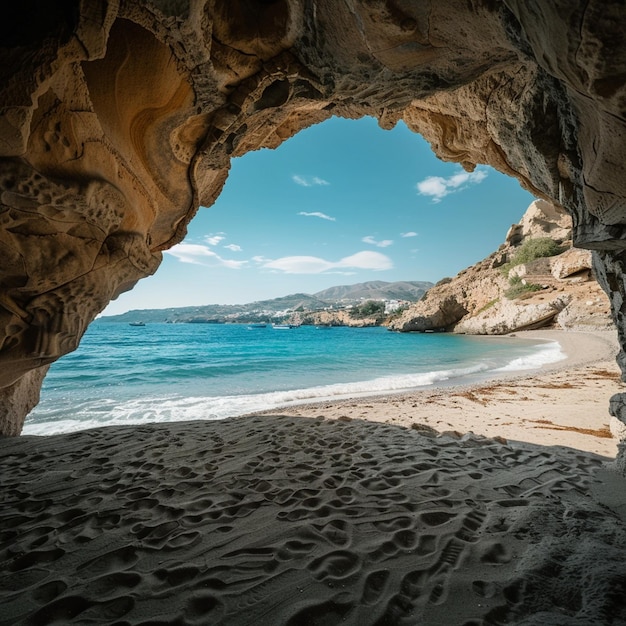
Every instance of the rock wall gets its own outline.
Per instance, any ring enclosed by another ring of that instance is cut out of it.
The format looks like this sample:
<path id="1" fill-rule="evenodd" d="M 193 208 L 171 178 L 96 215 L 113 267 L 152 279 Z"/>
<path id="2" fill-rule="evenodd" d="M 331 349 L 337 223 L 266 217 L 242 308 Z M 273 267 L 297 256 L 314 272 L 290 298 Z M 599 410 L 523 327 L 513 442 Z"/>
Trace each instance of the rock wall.
<path id="1" fill-rule="evenodd" d="M 443 280 L 428 291 L 420 301 L 412 305 L 390 324 L 390 329 L 402 331 L 450 331 L 469 334 L 501 334 L 550 326 L 572 330 L 607 330 L 613 328 L 609 302 L 592 275 L 592 252 L 571 247 L 572 220 L 560 207 L 543 200 L 535 200 L 528 208 L 519 223 L 511 226 L 504 242 L 497 251 L 475 265 L 461 271 L 457 276 Z M 515 262 L 517 256 L 526 243 L 539 239 L 551 239 L 557 244 L 554 256 L 537 258 L 520 264 Z M 510 295 L 511 277 L 541 288 L 536 291 L 523 291 L 517 296 Z"/>
<path id="2" fill-rule="evenodd" d="M 347 117 L 376 116 L 384 129 L 401 119 L 428 139 L 441 158 L 460 162 L 467 170 L 483 162 L 513 176 L 534 193 L 562 204 L 573 216 L 575 243 L 596 250 L 597 271 L 614 302 L 615 315 L 624 339 L 620 299 L 624 291 L 623 250 L 626 245 L 625 72 L 625 6 L 620 0 L 441 0 L 432 3 L 401 0 L 247 0 L 176 2 L 140 0 L 66 0 L 60 3 L 10 3 L 2 9 L 0 53 L 0 353 L 0 433 L 15 433 L 24 417 L 10 390 L 38 387 L 37 376 L 27 375 L 74 349 L 90 321 L 114 297 L 157 269 L 163 250 L 180 241 L 197 208 L 214 202 L 227 176 L 230 158 L 264 146 L 273 148 L 303 128 L 334 115 Z"/>

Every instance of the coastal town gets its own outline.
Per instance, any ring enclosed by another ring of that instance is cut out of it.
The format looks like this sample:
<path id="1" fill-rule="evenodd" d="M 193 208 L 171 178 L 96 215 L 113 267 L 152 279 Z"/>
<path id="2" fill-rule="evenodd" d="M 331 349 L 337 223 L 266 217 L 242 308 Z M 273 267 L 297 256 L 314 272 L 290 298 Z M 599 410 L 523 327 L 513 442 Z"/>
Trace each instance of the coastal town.
<path id="1" fill-rule="evenodd" d="M 237 305 L 216 305 L 133 311 L 121 315 L 102 318 L 106 322 L 183 323 L 238 323 L 242 324 L 275 323 L 288 323 L 292 325 L 375 326 L 384 324 L 421 299 L 433 284 L 426 281 L 413 281 L 397 282 L 372 281 L 353 285 L 337 286 L 312 295 L 300 293 L 263 301 Z"/>

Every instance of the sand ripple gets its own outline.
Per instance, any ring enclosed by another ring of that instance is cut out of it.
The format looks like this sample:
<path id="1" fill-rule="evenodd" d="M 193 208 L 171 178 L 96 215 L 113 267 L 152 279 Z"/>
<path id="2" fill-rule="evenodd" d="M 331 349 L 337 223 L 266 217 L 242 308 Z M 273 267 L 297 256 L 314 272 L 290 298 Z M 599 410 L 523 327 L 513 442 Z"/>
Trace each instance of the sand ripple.
<path id="1" fill-rule="evenodd" d="M 626 624 L 626 522 L 591 494 L 604 458 L 568 449 L 501 443 L 471 436 L 461 439 L 376 423 L 266 417 L 100 429 L 45 438 L 29 437 L 0 441 L 0 624 L 166 624 L 371 625 Z"/>

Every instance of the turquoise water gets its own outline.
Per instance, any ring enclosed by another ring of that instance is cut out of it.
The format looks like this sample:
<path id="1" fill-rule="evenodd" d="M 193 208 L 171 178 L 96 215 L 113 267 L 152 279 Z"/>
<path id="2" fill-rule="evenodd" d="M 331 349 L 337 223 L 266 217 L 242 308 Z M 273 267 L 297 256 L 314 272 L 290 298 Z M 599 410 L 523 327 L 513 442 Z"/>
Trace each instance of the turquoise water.
<path id="1" fill-rule="evenodd" d="M 307 326 L 285 330 L 269 327 L 252 329 L 244 325 L 180 324 L 149 324 L 144 327 L 132 327 L 127 324 L 96 322 L 87 331 L 78 350 L 54 363 L 44 382 L 40 403 L 27 419 L 24 434 L 49 434 L 111 424 L 133 424 L 191 419 L 215 419 L 302 402 L 393 392 L 445 384 L 464 383 L 514 370 L 534 369 L 545 363 L 563 358 L 559 344 L 500 337 L 483 338 L 448 334 L 403 334 L 390 332 L 383 328 L 319 328 Z"/>

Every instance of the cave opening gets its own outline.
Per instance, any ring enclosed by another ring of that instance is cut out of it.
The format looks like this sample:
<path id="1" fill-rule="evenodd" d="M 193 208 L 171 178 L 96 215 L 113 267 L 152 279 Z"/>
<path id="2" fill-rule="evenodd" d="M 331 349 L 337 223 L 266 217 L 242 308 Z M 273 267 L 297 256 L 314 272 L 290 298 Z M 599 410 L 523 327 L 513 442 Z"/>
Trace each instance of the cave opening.
<path id="1" fill-rule="evenodd" d="M 427 280 L 434 283 L 478 261 L 497 249 L 511 224 L 517 223 L 534 197 L 514 179 L 488 166 L 479 166 L 475 173 L 465 172 L 458 164 L 440 161 L 426 141 L 401 121 L 391 130 L 382 129 L 372 116 L 354 120 L 335 117 L 303 130 L 273 149 L 263 148 L 232 159 L 227 180 L 213 206 L 201 208 L 189 224 L 184 241 L 165 252 L 159 270 L 111 303 L 102 315 L 116 315 L 135 309 L 214 304 L 242 304 L 303 291 L 311 294 L 343 281 L 362 282 L 370 280 Z M 343 258 L 367 251 L 390 255 L 389 262 L 362 267 L 332 267 Z M 301 256 L 314 258 L 309 266 L 297 267 L 281 260 Z"/>
<path id="2" fill-rule="evenodd" d="M 615 44 L 619 20 L 603 21 L 603 34 L 591 25 L 598 12 L 579 14 L 580 7 L 571 7 L 565 16 L 548 8 L 537 23 L 522 5 L 485 3 L 463 6 L 461 30 L 445 17 L 446 7 L 437 8 L 436 29 L 431 29 L 431 15 L 419 8 L 386 2 L 333 8 L 273 2 L 253 9 L 247 2 L 227 7 L 185 9 L 174 19 L 175 8 L 109 7 L 64 19 L 73 34 L 52 32 L 43 57 L 35 54 L 39 39 L 18 38 L 28 49 L 8 52 L 7 74 L 16 86 L 7 92 L 5 137 L 8 201 L 20 225 L 5 230 L 7 291 L 5 298 L 1 381 L 6 434 L 19 434 L 23 415 L 34 405 L 46 365 L 74 349 L 89 324 L 111 300 L 157 270 L 163 253 L 180 243 L 197 206 L 215 204 L 227 175 L 230 160 L 263 147 L 276 147 L 306 127 L 334 116 L 355 119 L 372 114 L 386 130 L 403 121 L 427 140 L 442 159 L 460 164 L 469 172 L 481 162 L 513 176 L 536 195 L 555 200 L 573 216 L 575 244 L 594 250 L 600 283 L 615 294 L 612 303 L 622 338 L 619 304 L 621 257 L 620 206 L 610 189 L 618 188 L 615 159 L 620 132 L 608 133 L 609 124 L 621 125 L 613 112 L 620 88 L 609 81 L 614 65 L 591 62 L 582 70 L 577 56 L 565 70 L 558 60 L 571 53 L 553 33 L 569 31 L 576 15 L 583 21 L 573 40 L 598 41 L 598 45 L 582 46 L 591 59 L 603 57 Z M 313 258 L 327 267 L 355 257 L 361 262 L 383 252 L 369 250 L 367 256 Z M 33 246 L 24 234 L 33 229 L 46 246 Z M 601 137 L 590 158 L 584 158 L 594 133 Z M 285 270 L 284 258 L 256 255 Z M 368 234 L 370 246 L 392 238 Z M 16 197 L 9 187 L 17 178 L 21 180 Z"/>
<path id="3" fill-rule="evenodd" d="M 133 415 L 152 412 L 143 383 L 151 378 L 150 365 L 141 373 L 132 362 L 142 362 L 144 352 L 159 348 L 155 338 L 136 346 L 135 356 L 124 351 L 134 331 L 126 338 L 110 338 L 119 350 L 110 365 L 128 371 L 118 379 L 112 370 L 100 362 L 89 375 L 90 359 L 108 343 L 95 331 L 114 326 L 126 329 L 129 323 L 163 324 L 170 322 L 207 320 L 238 322 L 236 305 L 317 292 L 341 285 L 374 281 L 443 281 L 499 249 L 511 224 L 518 222 L 533 197 L 514 179 L 485 166 L 468 173 L 457 164 L 443 162 L 433 154 L 429 144 L 400 121 L 393 130 L 381 129 L 374 117 L 355 120 L 333 118 L 300 132 L 277 148 L 252 152 L 233 160 L 229 177 L 213 207 L 201 209 L 188 226 L 188 237 L 165 253 L 160 269 L 110 305 L 78 351 L 54 364 L 43 386 L 41 402 L 26 422 L 24 432 L 55 432 L 79 413 L 89 426 L 106 422 L 106 415 L 127 412 L 115 403 L 123 398 Z M 93 397 L 68 403 L 73 364 L 83 368 L 84 386 L 94 383 Z M 183 372 L 172 367 L 170 387 L 184 386 Z M 114 387 L 121 377 L 129 382 L 128 390 Z M 104 392 L 99 381 L 109 378 Z M 87 406 L 97 418 L 88 419 Z M 209 349 L 201 358 L 212 359 Z"/>
<path id="4" fill-rule="evenodd" d="M 4 289 L 0 294 L 0 426 L 2 435 L 17 435 L 38 394 L 47 365 L 75 349 L 86 328 L 109 301 L 156 271 L 163 252 L 180 243 L 196 207 L 215 204 L 232 159 L 264 146 L 273 147 L 333 114 L 351 119 L 373 114 L 387 130 L 402 120 L 425 137 L 440 157 L 471 168 L 485 162 L 563 207 L 574 219 L 574 243 L 593 252 L 593 270 L 609 297 L 621 348 L 617 364 L 626 373 L 625 133 L 624 2 L 484 0 L 419 3 L 406 0 L 233 2 L 64 2 L 58 17 L 51 8 L 30 20 L 32 1 L 9 13 L 2 56 L 0 264 Z M 247 624 L 270 619 L 277 623 L 614 623 L 626 621 L 622 590 L 626 579 L 626 526 L 623 477 L 626 473 L 626 443 L 622 443 L 615 461 L 562 446 L 571 431 L 535 415 L 534 430 L 562 437 L 554 447 L 461 434 L 445 425 L 401 427 L 394 402 L 380 402 L 383 424 L 364 419 L 376 410 L 369 399 L 331 414 L 326 406 L 313 414 L 95 429 L 56 437 L 3 437 L 0 467 L 3 616 L 10 623 L 64 621 Z M 592 368 L 584 375 L 519 393 L 525 419 L 533 419 L 526 396 L 537 391 L 541 412 L 560 391 L 559 409 L 617 373 Z M 362 230 L 356 243 L 390 259 L 395 233 L 414 232 L 404 227 L 391 233 Z M 494 401 L 492 386 L 453 397 L 466 416 Z M 200 241 L 207 259 L 219 244 L 230 245 L 219 257 L 236 262 L 238 241 Z M 595 400 L 581 420 L 578 435 L 589 435 L 589 414 L 604 420 L 606 402 Z M 626 424 L 626 393 L 611 397 L 611 413 Z M 293 214 L 310 229 L 337 224 L 320 216 Z M 332 183 L 300 189 L 322 192 L 333 186 L 330 174 L 293 172 Z M 440 420 L 451 410 L 432 397 L 424 406 Z M 291 252 L 261 255 L 283 272 Z M 150 325 L 140 348 L 159 357 L 159 341 L 149 342 Z M 333 265 L 364 251 L 314 258 Z M 446 189 L 447 173 L 426 188 Z M 293 212 L 335 214 L 318 206 Z M 495 429 L 512 417 L 499 409 Z M 101 351 L 116 347 L 104 333 Z M 446 198 L 430 207 L 442 215 Z M 197 236 L 223 236 L 207 229 Z"/>

